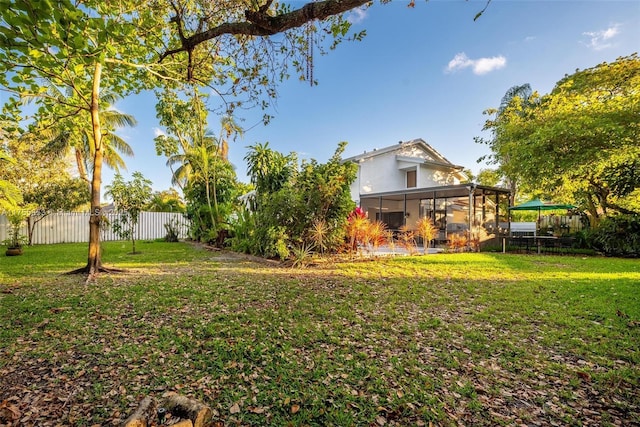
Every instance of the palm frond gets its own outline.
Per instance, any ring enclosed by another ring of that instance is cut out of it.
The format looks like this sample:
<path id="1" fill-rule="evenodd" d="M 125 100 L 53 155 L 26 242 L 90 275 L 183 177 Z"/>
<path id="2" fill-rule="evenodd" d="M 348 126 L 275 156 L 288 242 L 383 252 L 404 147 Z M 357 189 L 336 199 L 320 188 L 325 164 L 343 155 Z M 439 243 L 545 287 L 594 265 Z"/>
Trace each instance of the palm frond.
<path id="1" fill-rule="evenodd" d="M 123 155 L 130 157 L 134 155 L 134 151 L 131 147 L 124 139 L 117 135 L 112 133 L 107 133 L 109 134 L 103 135 L 103 143 L 104 143 L 111 148 L 116 151 Z"/>
<path id="2" fill-rule="evenodd" d="M 127 114 L 123 113 L 113 109 L 109 109 L 101 113 L 101 118 L 103 121 L 103 125 L 110 130 L 123 128 L 124 127 L 133 127 L 137 125 L 137 121 L 134 116 Z"/>

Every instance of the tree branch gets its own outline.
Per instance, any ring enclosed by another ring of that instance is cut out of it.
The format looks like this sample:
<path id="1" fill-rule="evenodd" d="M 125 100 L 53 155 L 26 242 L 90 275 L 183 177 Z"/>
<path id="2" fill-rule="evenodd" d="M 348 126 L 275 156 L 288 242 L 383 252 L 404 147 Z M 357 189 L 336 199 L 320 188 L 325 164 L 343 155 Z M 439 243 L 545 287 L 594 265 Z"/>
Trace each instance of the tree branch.
<path id="1" fill-rule="evenodd" d="M 222 35 L 227 34 L 254 36 L 267 36 L 276 34 L 290 29 L 299 27 L 312 20 L 323 20 L 331 16 L 340 14 L 370 2 L 370 0 L 325 0 L 306 4 L 300 8 L 278 16 L 271 16 L 267 14 L 267 10 L 262 7 L 257 11 L 245 10 L 246 21 L 240 22 L 225 23 L 205 31 L 197 33 L 189 37 L 180 36 L 181 40 L 181 46 L 177 48 L 168 50 L 160 55 L 159 62 L 163 61 L 166 57 L 182 52 L 192 51 L 197 45 L 216 38 Z M 267 1 L 266 6 L 270 5 L 272 1 Z M 180 22 L 175 23 L 180 28 Z"/>

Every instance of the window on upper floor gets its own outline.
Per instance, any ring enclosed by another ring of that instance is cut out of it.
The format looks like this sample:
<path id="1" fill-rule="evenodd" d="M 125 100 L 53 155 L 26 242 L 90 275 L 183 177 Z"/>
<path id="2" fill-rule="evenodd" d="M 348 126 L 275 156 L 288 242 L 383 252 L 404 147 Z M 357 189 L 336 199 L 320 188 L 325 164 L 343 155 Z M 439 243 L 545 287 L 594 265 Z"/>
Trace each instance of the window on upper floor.
<path id="1" fill-rule="evenodd" d="M 413 188 L 417 187 L 417 172 L 416 170 L 406 171 L 406 187 L 409 188 Z"/>

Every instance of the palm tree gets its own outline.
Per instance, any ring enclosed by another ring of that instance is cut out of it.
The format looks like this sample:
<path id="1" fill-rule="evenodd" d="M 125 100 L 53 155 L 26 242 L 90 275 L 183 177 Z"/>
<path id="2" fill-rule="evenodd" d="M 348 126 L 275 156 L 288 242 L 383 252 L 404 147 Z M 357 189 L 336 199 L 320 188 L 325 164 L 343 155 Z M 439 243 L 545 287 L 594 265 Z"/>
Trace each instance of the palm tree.
<path id="1" fill-rule="evenodd" d="M 211 201 L 211 183 L 213 176 L 213 162 L 216 156 L 218 144 L 216 138 L 210 130 L 206 130 L 200 137 L 196 136 L 190 136 L 185 140 L 186 144 L 182 146 L 183 152 L 170 156 L 167 161 L 167 165 L 173 170 L 173 166 L 177 166 L 172 177 L 172 183 L 179 186 L 183 189 L 198 182 L 204 183 L 207 202 L 212 223 L 215 227 L 214 207 Z"/>
<path id="2" fill-rule="evenodd" d="M 93 174 L 93 162 L 96 146 L 93 142 L 92 130 L 81 123 L 64 123 L 59 127 L 48 127 L 40 130 L 40 136 L 47 138 L 49 142 L 45 145 L 44 151 L 62 157 L 73 153 L 80 177 L 88 183 L 92 182 L 88 175 Z M 121 169 L 126 169 L 125 161 L 122 156 L 133 156 L 133 149 L 124 139 L 116 134 L 116 130 L 126 127 L 134 127 L 137 123 L 134 117 L 116 110 L 112 106 L 119 98 L 105 93 L 102 97 L 100 116 L 102 124 L 102 139 L 105 165 L 117 172 Z"/>

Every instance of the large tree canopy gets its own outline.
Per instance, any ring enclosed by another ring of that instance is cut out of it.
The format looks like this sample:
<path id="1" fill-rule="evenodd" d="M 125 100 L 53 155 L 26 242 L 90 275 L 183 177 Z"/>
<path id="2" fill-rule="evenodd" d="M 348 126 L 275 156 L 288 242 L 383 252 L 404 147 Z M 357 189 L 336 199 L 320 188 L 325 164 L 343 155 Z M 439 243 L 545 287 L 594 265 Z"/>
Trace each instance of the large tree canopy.
<path id="1" fill-rule="evenodd" d="M 303 68 L 299 53 L 306 52 L 306 33 L 315 29 L 299 29 L 303 23 L 326 18 L 331 22 L 329 36 L 338 41 L 346 35 L 350 24 L 335 15 L 360 5 L 365 1 L 328 1 L 295 10 L 281 3 L 232 0 L 209 2 L 194 2 L 186 0 L 141 2 L 132 0 L 88 0 L 78 3 L 69 0 L 32 2 L 24 0 L 0 0 L 0 8 L 4 11 L 0 19 L 0 89 L 10 92 L 10 99 L 2 111 L 16 126 L 22 119 L 22 103 L 27 100 L 35 101 L 35 122 L 59 135 L 86 135 L 91 169 L 91 207 L 89 256 L 86 269 L 91 275 L 101 268 L 99 240 L 102 165 L 109 150 L 109 140 L 104 133 L 105 116 L 101 99 L 104 91 L 117 96 L 125 96 L 143 89 L 163 85 L 178 86 L 187 78 L 190 84 L 210 86 L 220 93 L 226 113 L 240 106 L 252 105 L 276 96 L 276 81 L 287 77 L 286 65 L 291 63 L 299 69 Z M 266 36 L 288 31 L 279 38 L 258 37 L 254 30 L 246 30 L 246 25 L 271 29 L 259 35 Z"/>
<path id="2" fill-rule="evenodd" d="M 610 210 L 626 213 L 640 212 L 640 97 L 640 59 L 634 54 L 611 63 L 604 63 L 588 69 L 580 70 L 560 80 L 550 94 L 540 97 L 534 93 L 528 98 L 515 97 L 493 120 L 487 121 L 485 128 L 493 131 L 493 139 L 489 141 L 494 158 L 500 162 L 508 160 L 508 168 L 529 191 L 545 193 L 558 199 L 572 199 L 581 203 L 596 218 Z"/>

